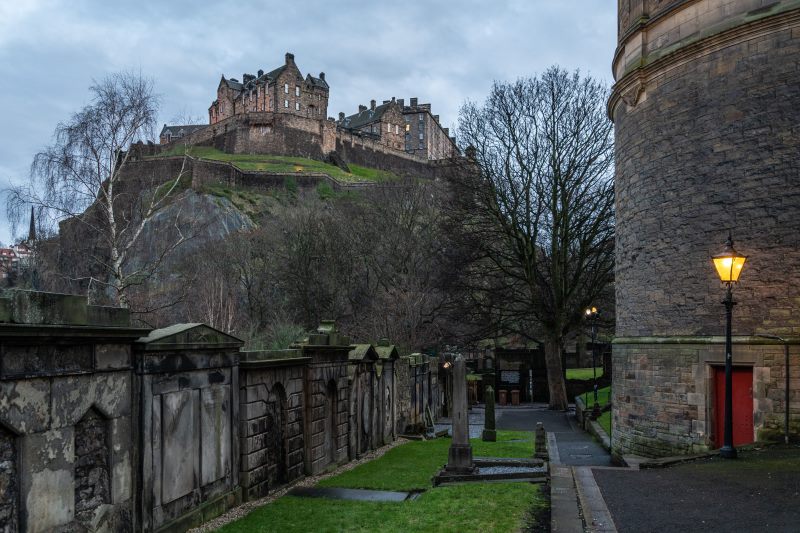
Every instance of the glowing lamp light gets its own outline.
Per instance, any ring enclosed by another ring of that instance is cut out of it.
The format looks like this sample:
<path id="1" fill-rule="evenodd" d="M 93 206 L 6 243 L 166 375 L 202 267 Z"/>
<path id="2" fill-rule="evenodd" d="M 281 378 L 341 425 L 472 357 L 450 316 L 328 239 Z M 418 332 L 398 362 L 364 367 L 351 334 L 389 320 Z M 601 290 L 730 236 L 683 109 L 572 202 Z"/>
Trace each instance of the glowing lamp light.
<path id="1" fill-rule="evenodd" d="M 713 262 L 720 280 L 725 283 L 737 283 L 747 258 L 735 251 L 730 233 L 723 252 L 712 257 Z"/>

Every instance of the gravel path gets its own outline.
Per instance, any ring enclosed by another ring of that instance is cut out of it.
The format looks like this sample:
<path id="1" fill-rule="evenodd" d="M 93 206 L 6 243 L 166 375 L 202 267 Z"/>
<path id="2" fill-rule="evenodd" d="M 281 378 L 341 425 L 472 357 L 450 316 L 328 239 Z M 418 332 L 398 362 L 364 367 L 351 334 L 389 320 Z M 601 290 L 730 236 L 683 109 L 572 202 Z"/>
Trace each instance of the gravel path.
<path id="1" fill-rule="evenodd" d="M 317 475 L 304 477 L 280 488 L 261 499 L 245 503 L 228 511 L 219 517 L 208 522 L 197 528 L 191 529 L 188 533 L 202 533 L 214 531 L 245 516 L 254 510 L 267 504 L 281 497 L 295 487 L 312 487 L 322 480 L 350 470 L 360 465 L 380 457 L 393 448 L 409 441 L 400 438 L 392 443 L 366 454 L 359 459 L 347 463 L 332 471 Z"/>

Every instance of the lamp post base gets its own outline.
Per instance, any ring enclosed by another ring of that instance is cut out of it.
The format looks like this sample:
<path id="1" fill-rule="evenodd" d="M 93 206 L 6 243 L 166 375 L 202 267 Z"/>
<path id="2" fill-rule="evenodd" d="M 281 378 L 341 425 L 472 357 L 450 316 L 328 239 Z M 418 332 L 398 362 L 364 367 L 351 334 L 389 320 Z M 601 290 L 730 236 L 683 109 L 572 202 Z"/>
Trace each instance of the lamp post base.
<path id="1" fill-rule="evenodd" d="M 719 453 L 720 457 L 728 459 L 737 459 L 737 453 L 735 449 L 731 446 L 724 446 L 720 448 Z"/>

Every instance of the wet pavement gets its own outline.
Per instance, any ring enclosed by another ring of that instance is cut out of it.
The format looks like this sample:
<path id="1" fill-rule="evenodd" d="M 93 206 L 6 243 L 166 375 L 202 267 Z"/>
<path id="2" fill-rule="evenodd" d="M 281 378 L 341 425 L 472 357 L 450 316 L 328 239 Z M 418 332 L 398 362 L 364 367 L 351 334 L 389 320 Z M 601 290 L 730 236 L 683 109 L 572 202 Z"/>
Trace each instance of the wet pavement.
<path id="1" fill-rule="evenodd" d="M 530 407 L 497 408 L 496 415 L 496 423 L 497 429 L 510 430 L 534 430 L 537 422 L 542 422 L 546 431 L 554 434 L 558 450 L 561 464 L 573 466 L 611 466 L 610 454 L 587 433 L 580 429 L 575 419 L 574 411 L 563 412 L 549 410 L 543 405 L 534 405 Z"/>
<path id="2" fill-rule="evenodd" d="M 680 531 L 727 532 L 733 531 L 800 532 L 800 446 L 777 446 L 760 450 L 740 451 L 738 460 L 728 460 L 717 457 L 693 461 L 664 468 L 640 470 L 626 469 L 593 469 L 593 475 L 619 532 L 671 532 Z"/>

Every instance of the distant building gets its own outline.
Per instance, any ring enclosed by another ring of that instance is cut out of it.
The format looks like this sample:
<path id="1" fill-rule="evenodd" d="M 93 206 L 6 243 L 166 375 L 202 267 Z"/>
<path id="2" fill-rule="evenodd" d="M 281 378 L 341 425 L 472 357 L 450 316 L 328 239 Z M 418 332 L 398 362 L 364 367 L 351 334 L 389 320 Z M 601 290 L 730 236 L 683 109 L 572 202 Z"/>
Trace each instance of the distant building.
<path id="1" fill-rule="evenodd" d="M 256 75 L 244 73 L 241 81 L 235 78 L 227 78 L 223 75 L 217 88 L 217 97 L 209 108 L 209 124 L 214 124 L 231 116 L 257 112 L 287 113 L 324 121 L 327 117 L 329 87 L 322 71 L 317 78 L 307 74 L 305 79 L 295 63 L 293 54 L 285 53 L 285 64 L 265 74 L 263 70 L 259 70 Z"/>
<path id="2" fill-rule="evenodd" d="M 12 248 L 0 248 L 0 279 L 6 279 L 19 273 L 19 259 Z"/>
<path id="3" fill-rule="evenodd" d="M 200 129 L 207 127 L 206 125 L 178 125 L 168 126 L 165 123 L 160 134 L 160 144 L 166 144 L 180 139 Z"/>
<path id="4" fill-rule="evenodd" d="M 344 113 L 340 113 L 337 125 L 340 129 L 359 135 L 374 138 L 386 147 L 398 150 L 404 150 L 405 126 L 403 117 L 402 106 L 393 98 L 389 100 L 384 100 L 382 104 L 376 107 L 376 100 L 371 100 L 370 107 L 360 105 L 358 113 L 345 117 Z"/>
<path id="5" fill-rule="evenodd" d="M 441 126 L 438 115 L 433 115 L 431 111 L 431 104 L 418 104 L 418 98 L 414 97 L 410 99 L 410 105 L 404 107 L 404 99 L 398 101 L 403 110 L 403 115 L 405 123 L 405 130 L 404 148 L 406 152 L 420 156 L 430 160 L 447 159 L 457 154 L 455 138 L 450 136 L 449 129 Z"/>
<path id="6" fill-rule="evenodd" d="M 429 160 L 446 159 L 454 156 L 457 152 L 454 138 L 450 137 L 448 128 L 443 128 L 439 122 L 439 116 L 431 114 L 431 104 L 418 104 L 418 98 L 411 98 L 409 106 L 404 105 L 404 99 L 384 100 L 381 105 L 376 106 L 376 101 L 372 100 L 369 108 L 361 105 L 358 113 L 348 116 L 340 112 L 337 126 L 341 129 L 363 136 L 372 137 L 388 147 L 406 152 Z"/>

